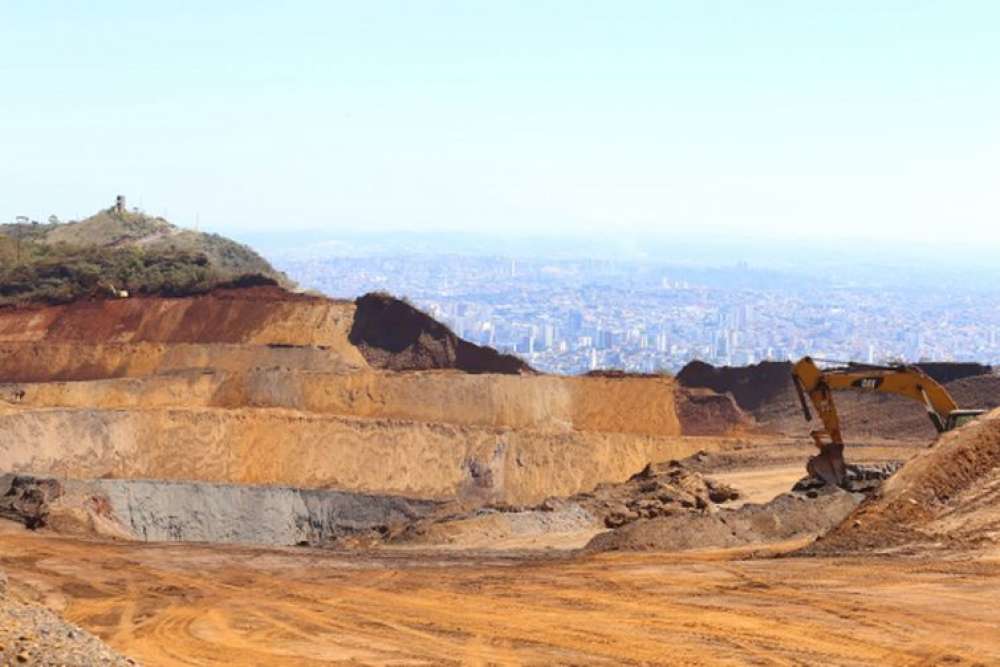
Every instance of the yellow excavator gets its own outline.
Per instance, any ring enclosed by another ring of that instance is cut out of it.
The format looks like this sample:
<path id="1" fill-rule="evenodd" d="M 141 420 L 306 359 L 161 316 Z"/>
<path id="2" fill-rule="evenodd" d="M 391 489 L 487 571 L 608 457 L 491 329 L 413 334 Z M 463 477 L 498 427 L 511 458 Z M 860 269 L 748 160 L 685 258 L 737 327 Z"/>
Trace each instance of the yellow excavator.
<path id="1" fill-rule="evenodd" d="M 792 374 L 806 421 L 811 421 L 810 401 L 820 419 L 824 428 L 811 431 L 811 436 L 820 452 L 806 464 L 809 474 L 827 483 L 842 486 L 846 478 L 847 468 L 843 456 L 844 445 L 838 415 L 833 399 L 833 391 L 853 390 L 895 394 L 907 397 L 923 403 L 938 433 L 949 431 L 984 413 L 983 409 L 960 409 L 945 388 L 917 367 L 905 365 L 880 366 L 850 362 L 837 366 L 820 368 L 814 359 L 807 356 L 798 361 L 793 367 Z"/>

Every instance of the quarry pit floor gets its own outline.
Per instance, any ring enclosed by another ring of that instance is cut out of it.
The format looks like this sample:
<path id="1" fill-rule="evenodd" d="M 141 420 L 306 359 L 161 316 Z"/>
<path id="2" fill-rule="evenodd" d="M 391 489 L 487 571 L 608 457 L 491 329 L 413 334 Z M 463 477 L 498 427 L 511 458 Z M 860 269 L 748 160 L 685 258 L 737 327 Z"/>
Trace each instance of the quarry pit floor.
<path id="1" fill-rule="evenodd" d="M 334 552 L 315 549 L 100 542 L 32 533 L 6 526 L 0 533 L 0 565 L 23 590 L 105 640 L 114 648 L 149 665 L 267 664 L 280 665 L 776 664 L 995 664 L 1000 662 L 1000 554 L 971 556 L 828 558 L 774 557 L 790 543 L 770 550 L 556 556 L 543 553 L 429 552 L 402 551 Z"/>
<path id="2" fill-rule="evenodd" d="M 492 545 L 493 551 L 434 547 L 338 551 L 311 548 L 107 541 L 32 531 L 0 520 L 0 563 L 19 596 L 40 602 L 105 640 L 111 647 L 147 665 L 697 665 L 939 665 L 1000 665 L 1000 551 L 971 553 L 928 552 L 831 558 L 788 556 L 809 540 L 739 549 L 582 555 L 572 550 L 587 540 L 562 535 L 543 543 Z M 743 449 L 713 462 L 713 474 L 745 492 L 747 501 L 764 501 L 785 489 L 801 474 L 802 447 L 781 447 Z M 860 460 L 886 460 L 926 445 L 878 445 L 853 450 Z"/>

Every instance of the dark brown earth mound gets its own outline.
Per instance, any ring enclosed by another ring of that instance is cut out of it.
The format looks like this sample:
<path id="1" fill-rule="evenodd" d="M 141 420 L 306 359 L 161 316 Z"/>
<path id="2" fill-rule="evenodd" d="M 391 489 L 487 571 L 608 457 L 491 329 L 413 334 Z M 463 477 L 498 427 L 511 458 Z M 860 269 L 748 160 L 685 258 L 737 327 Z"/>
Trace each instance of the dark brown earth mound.
<path id="1" fill-rule="evenodd" d="M 794 398 L 794 389 L 791 378 L 791 362 L 762 362 L 758 364 L 742 367 L 716 367 L 704 362 L 696 360 L 686 365 L 676 377 L 682 386 L 693 388 L 707 388 L 721 394 L 731 393 L 740 408 L 754 413 L 766 405 L 777 400 L 783 402 L 789 391 Z"/>
<path id="2" fill-rule="evenodd" d="M 619 378 L 617 379 L 636 378 L 647 378 L 664 377 L 661 374 L 626 371 L 619 369 L 594 369 L 582 374 L 586 377 Z"/>
<path id="3" fill-rule="evenodd" d="M 881 493 L 863 504 L 826 536 L 805 551 L 810 554 L 843 553 L 895 548 L 903 546 L 944 544 L 951 548 L 1000 544 L 1000 411 L 994 411 L 968 425 L 946 434 L 931 448 L 914 457 L 883 485 Z"/>
<path id="4" fill-rule="evenodd" d="M 709 388 L 719 393 L 731 393 L 740 407 L 751 412 L 766 411 L 774 402 L 783 405 L 795 402 L 796 397 L 791 377 L 792 364 L 788 361 L 776 362 L 762 362 L 758 364 L 740 367 L 718 367 L 696 360 L 686 365 L 676 377 L 683 386 Z M 970 377 L 991 374 L 992 367 L 976 363 L 954 362 L 924 362 L 917 366 L 938 382 L 943 384 Z"/>
<path id="5" fill-rule="evenodd" d="M 939 383 L 944 384 L 970 377 L 989 374 L 993 371 L 992 366 L 969 362 L 922 362 L 916 365 L 925 373 Z"/>
<path id="6" fill-rule="evenodd" d="M 513 374 L 534 372 L 529 365 L 514 356 L 500 354 L 494 349 L 473 344 L 459 338 L 446 326 L 404 301 L 382 293 L 369 293 L 356 300 L 356 314 L 349 336 L 350 342 L 359 348 L 369 364 L 374 367 L 400 371 L 405 370 L 455 369 L 471 373 L 496 373 Z"/>
<path id="7" fill-rule="evenodd" d="M 719 394 L 709 389 L 699 389 L 679 387 L 676 394 L 675 407 L 680 422 L 685 435 L 701 436 L 716 435 L 730 435 L 753 427 L 755 421 L 739 408 L 731 394 Z"/>
<path id="8" fill-rule="evenodd" d="M 1000 406 L 1000 375 L 989 374 L 965 378 L 948 383 L 946 387 L 959 406 L 968 408 L 992 409 Z"/>
<path id="9" fill-rule="evenodd" d="M 894 395 L 846 391 L 836 393 L 835 398 L 844 435 L 848 443 L 868 438 L 916 439 L 931 441 L 938 435 L 922 403 Z M 1000 406 L 1000 376 L 990 374 L 969 377 L 951 382 L 944 385 L 961 408 L 991 409 Z M 782 404 L 777 402 L 758 411 L 757 419 L 768 428 L 788 434 L 807 436 L 809 429 L 817 427 L 818 421 L 808 423 L 804 420 L 799 403 L 793 392 Z"/>
<path id="10" fill-rule="evenodd" d="M 808 423 L 804 420 L 800 403 L 791 378 L 791 364 L 787 362 L 767 362 L 745 367 L 715 367 L 700 361 L 694 361 L 687 365 L 676 377 L 684 387 L 705 387 L 717 392 L 732 394 L 738 405 L 752 414 L 757 423 L 768 429 L 788 434 L 807 436 L 810 430 L 817 427 L 817 422 Z M 899 396 L 846 391 L 837 393 L 835 398 L 845 436 L 848 441 L 871 437 L 932 440 L 937 435 L 923 405 Z M 927 362 L 919 366 L 928 374 L 944 384 L 962 408 L 991 408 L 1000 406 L 1000 376 L 990 374 L 991 367 L 973 363 Z"/>

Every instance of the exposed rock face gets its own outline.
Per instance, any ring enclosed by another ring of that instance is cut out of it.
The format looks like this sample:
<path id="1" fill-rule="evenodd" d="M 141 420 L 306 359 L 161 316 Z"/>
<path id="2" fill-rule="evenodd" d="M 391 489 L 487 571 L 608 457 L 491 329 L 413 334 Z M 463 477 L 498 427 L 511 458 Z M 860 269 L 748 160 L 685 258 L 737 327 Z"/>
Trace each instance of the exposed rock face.
<path id="1" fill-rule="evenodd" d="M 349 340 L 360 349 L 371 366 L 393 370 L 420 370 L 453 368 L 472 373 L 533 373 L 529 365 L 514 356 L 500 354 L 491 348 L 479 346 L 460 339 L 445 326 L 406 302 L 385 294 L 371 293 L 356 299 L 357 310 Z"/>
<path id="2" fill-rule="evenodd" d="M 54 479 L 41 479 L 30 476 L 6 474 L 0 477 L 0 517 L 16 521 L 32 529 L 44 526 L 51 508 L 51 503 L 63 494 L 62 484 Z"/>
<path id="3" fill-rule="evenodd" d="M 109 477 L 326 488 L 431 499 L 454 497 L 470 487 L 498 502 L 535 503 L 552 494 L 569 495 L 604 481 L 621 481 L 649 461 L 681 458 L 714 443 L 670 437 L 611 432 L 495 428 L 441 423 L 319 415 L 279 409 L 164 409 L 106 410 L 57 408 L 0 413 L 0 469 L 45 473 L 50 470 L 75 479 Z"/>
<path id="4" fill-rule="evenodd" d="M 266 486 L 247 486 L 141 480 L 95 480 L 85 484 L 90 494 L 106 497 L 113 517 L 135 538 L 146 541 L 199 541 L 280 545 L 323 545 L 344 537 L 367 533 L 386 535 L 397 527 L 420 518 L 436 508 L 438 503 L 395 496 L 385 496 L 324 490 Z"/>

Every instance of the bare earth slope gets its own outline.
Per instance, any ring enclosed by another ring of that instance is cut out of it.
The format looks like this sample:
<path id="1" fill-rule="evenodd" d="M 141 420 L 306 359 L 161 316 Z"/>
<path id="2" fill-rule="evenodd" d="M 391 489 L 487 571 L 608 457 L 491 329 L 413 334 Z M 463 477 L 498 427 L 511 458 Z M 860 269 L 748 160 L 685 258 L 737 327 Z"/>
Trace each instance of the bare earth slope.
<path id="1" fill-rule="evenodd" d="M 689 441 L 683 435 L 723 436 L 746 420 L 732 403 L 709 394 L 692 401 L 669 377 L 560 377 L 535 374 L 521 361 L 466 342 L 404 302 L 379 294 L 348 302 L 290 293 L 273 287 L 256 287 L 183 298 L 138 298 L 84 301 L 61 306 L 0 309 L 0 470 L 85 478 L 103 476 L 340 489 L 438 499 L 469 495 L 507 502 L 535 502 L 549 495 L 582 492 L 603 481 L 622 481 L 651 461 L 682 457 L 699 449 L 722 446 L 719 440 Z"/>
<path id="2" fill-rule="evenodd" d="M 946 434 L 931 448 L 920 453 L 884 484 L 880 495 L 863 504 L 839 526 L 810 550 L 818 553 L 881 549 L 912 545 L 957 548 L 995 547 L 1000 541 L 1000 410 L 996 410 L 976 421 Z"/>

